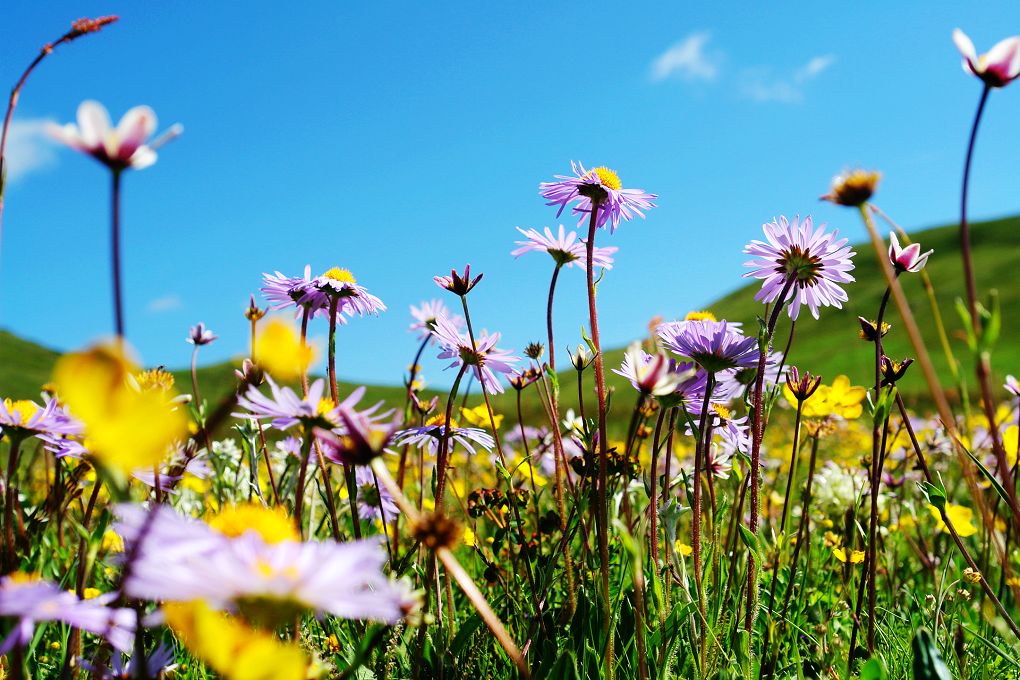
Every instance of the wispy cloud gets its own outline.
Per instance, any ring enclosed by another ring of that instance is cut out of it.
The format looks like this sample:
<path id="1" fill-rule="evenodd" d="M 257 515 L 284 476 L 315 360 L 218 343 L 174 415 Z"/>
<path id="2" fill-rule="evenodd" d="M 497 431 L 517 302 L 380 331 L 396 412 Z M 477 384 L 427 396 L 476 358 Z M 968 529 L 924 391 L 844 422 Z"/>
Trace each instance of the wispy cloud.
<path id="1" fill-rule="evenodd" d="M 147 311 L 151 313 L 162 313 L 179 309 L 183 306 L 180 296 L 176 294 L 168 294 L 163 296 L 155 298 L 149 301 L 146 306 Z"/>
<path id="2" fill-rule="evenodd" d="M 47 119 L 24 119 L 12 121 L 8 138 L 6 155 L 7 163 L 7 180 L 14 182 L 32 173 L 51 167 L 56 164 L 57 158 L 55 143 L 46 133 L 45 128 L 51 121 Z"/>
<path id="3" fill-rule="evenodd" d="M 805 85 L 819 76 L 835 62 L 835 55 L 817 55 L 790 73 L 776 76 L 771 69 L 761 67 L 747 70 L 741 75 L 740 90 L 743 95 L 755 101 L 762 102 L 797 103 L 803 101 Z"/>
<path id="4" fill-rule="evenodd" d="M 713 81 L 718 75 L 721 55 L 717 53 L 709 54 L 705 49 L 711 35 L 707 32 L 695 32 L 670 47 L 654 59 L 651 65 L 650 77 L 653 82 L 660 82 L 673 77 L 679 77 L 687 80 Z"/>

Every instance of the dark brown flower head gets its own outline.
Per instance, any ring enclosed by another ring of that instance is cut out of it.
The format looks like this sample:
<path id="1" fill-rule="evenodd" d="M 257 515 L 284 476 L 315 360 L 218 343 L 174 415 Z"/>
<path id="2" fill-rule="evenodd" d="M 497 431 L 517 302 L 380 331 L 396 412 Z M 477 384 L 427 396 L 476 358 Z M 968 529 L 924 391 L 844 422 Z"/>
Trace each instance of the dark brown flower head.
<path id="1" fill-rule="evenodd" d="M 822 380 L 821 376 L 813 376 L 808 372 L 804 372 L 802 376 L 797 368 L 791 366 L 787 378 L 787 385 L 798 401 L 802 402 L 811 397 L 818 388 Z"/>
<path id="2" fill-rule="evenodd" d="M 245 318 L 250 321 L 255 322 L 260 321 L 266 314 L 269 308 L 260 309 L 257 305 L 254 295 L 250 295 L 249 307 L 245 311 Z"/>
<path id="3" fill-rule="evenodd" d="M 882 385 L 885 386 L 894 384 L 901 379 L 906 372 L 909 366 L 913 363 L 913 359 L 907 358 L 899 362 L 893 360 L 884 354 L 881 359 Z"/>
<path id="4" fill-rule="evenodd" d="M 881 173 L 874 171 L 868 171 L 861 169 L 855 169 L 846 171 L 837 176 L 833 180 L 830 192 L 820 198 L 843 206 L 856 207 L 866 203 L 872 196 L 881 178 Z"/>
<path id="5" fill-rule="evenodd" d="M 536 368 L 532 367 L 510 377 L 509 382 L 514 389 L 518 391 L 522 390 L 539 379 L 542 373 Z"/>
<path id="6" fill-rule="evenodd" d="M 878 331 L 877 322 L 873 320 L 869 320 L 859 315 L 858 319 L 861 329 L 858 336 L 863 340 L 873 342 L 878 338 Z M 881 325 L 881 337 L 885 337 L 891 328 L 891 325 L 883 321 Z"/>
<path id="7" fill-rule="evenodd" d="M 527 357 L 536 361 L 540 360 L 544 353 L 544 345 L 539 342 L 533 342 L 526 345 L 524 352 Z"/>
<path id="8" fill-rule="evenodd" d="M 463 275 L 460 275 L 454 268 L 449 276 L 435 276 L 434 279 L 437 285 L 458 295 L 464 296 L 482 279 L 483 273 L 471 280 L 470 271 L 470 264 L 465 266 Z"/>
<path id="9" fill-rule="evenodd" d="M 451 548 L 456 546 L 462 535 L 462 529 L 456 521 L 440 513 L 428 513 L 420 516 L 411 528 L 412 535 L 421 545 L 430 550 L 436 550 L 440 548 Z"/>

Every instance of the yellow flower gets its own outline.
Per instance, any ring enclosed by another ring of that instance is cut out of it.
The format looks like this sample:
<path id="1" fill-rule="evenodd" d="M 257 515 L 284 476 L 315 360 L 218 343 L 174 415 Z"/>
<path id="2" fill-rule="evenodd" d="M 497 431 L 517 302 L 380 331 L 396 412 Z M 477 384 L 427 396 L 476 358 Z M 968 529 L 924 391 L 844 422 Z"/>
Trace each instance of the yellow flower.
<path id="1" fill-rule="evenodd" d="M 484 403 L 472 408 L 460 408 L 462 419 L 476 427 L 487 429 L 490 427 L 489 413 Z M 504 416 L 500 414 L 493 414 L 493 419 L 496 429 L 500 428 L 503 420 Z"/>
<path id="2" fill-rule="evenodd" d="M 327 649 L 330 653 L 334 655 L 339 654 L 341 650 L 341 646 L 337 637 L 335 634 L 330 634 L 327 639 L 326 644 Z"/>
<path id="3" fill-rule="evenodd" d="M 838 535 L 830 531 L 826 531 L 824 534 L 824 542 L 827 547 L 836 547 L 840 546 L 842 542 L 842 538 Z"/>
<path id="4" fill-rule="evenodd" d="M 301 648 L 279 641 L 275 634 L 250 628 L 239 620 L 210 609 L 205 603 L 197 601 L 189 603 L 166 603 L 163 608 L 167 623 L 192 653 L 214 670 L 229 680 L 305 680 L 309 662 Z"/>
<path id="5" fill-rule="evenodd" d="M 271 509 L 255 503 L 244 503 L 226 507 L 209 520 L 210 527 L 229 537 L 239 537 L 247 531 L 253 531 L 259 534 L 266 543 L 273 544 L 285 541 L 300 541 L 293 519 L 281 508 Z"/>
<path id="6" fill-rule="evenodd" d="M 465 525 L 463 533 L 463 544 L 469 547 L 474 547 L 476 543 L 476 537 L 474 532 L 471 527 Z"/>
<path id="7" fill-rule="evenodd" d="M 123 552 L 124 548 L 123 539 L 112 529 L 107 529 L 104 533 L 101 541 L 100 550 L 107 553 L 116 553 Z"/>
<path id="8" fill-rule="evenodd" d="M 865 558 L 865 552 L 860 550 L 853 550 L 849 557 L 849 562 L 852 564 L 858 564 L 863 562 Z M 838 547 L 832 549 L 832 553 L 840 562 L 845 563 L 848 561 L 848 557 L 844 548 Z"/>
<path id="9" fill-rule="evenodd" d="M 982 574 L 978 571 L 969 567 L 964 570 L 963 575 L 964 579 L 971 583 L 976 584 L 980 582 L 982 578 Z"/>
<path id="10" fill-rule="evenodd" d="M 136 373 L 136 368 L 126 358 L 123 351 L 114 345 L 99 345 L 87 351 L 63 356 L 54 368 L 54 381 L 60 398 L 75 416 L 83 422 L 90 449 L 104 464 L 125 472 L 143 468 L 148 469 L 161 462 L 174 442 L 184 437 L 187 431 L 187 417 L 170 401 L 174 394 L 169 390 L 140 390 L 128 380 Z"/>
<path id="11" fill-rule="evenodd" d="M 960 537 L 967 537 L 977 533 L 977 529 L 972 522 L 973 512 L 969 507 L 946 503 L 946 514 Z M 950 533 L 947 525 L 943 521 L 939 511 L 934 505 L 929 505 L 930 512 L 935 519 L 939 530 L 946 533 Z"/>
<path id="12" fill-rule="evenodd" d="M 1018 435 L 1020 435 L 1020 430 L 1017 425 L 1013 425 L 1006 428 L 1002 436 L 1002 442 L 1005 450 L 1008 463 L 1011 468 L 1016 465 L 1017 460 L 1018 442 Z"/>
<path id="13" fill-rule="evenodd" d="M 299 334 L 291 324 L 278 318 L 274 318 L 265 323 L 256 340 L 255 347 L 255 362 L 275 377 L 282 380 L 291 380 L 300 377 L 308 368 L 314 359 L 315 353 L 314 349 L 309 343 L 302 344 Z"/>
<path id="14" fill-rule="evenodd" d="M 833 415 L 849 420 L 859 418 L 863 412 L 862 403 L 868 391 L 863 387 L 851 385 L 849 378 L 845 375 L 838 375 L 831 385 L 821 385 L 811 397 L 804 401 L 803 412 L 804 417 L 822 417 Z M 796 400 L 789 388 L 784 386 L 784 395 L 789 403 L 796 406 Z"/>
<path id="15" fill-rule="evenodd" d="M 96 598 L 103 593 L 98 589 L 93 587 L 88 587 L 83 590 L 82 596 L 85 600 Z"/>
<path id="16" fill-rule="evenodd" d="M 678 540 L 675 543 L 675 550 L 685 557 L 692 555 L 693 550 L 692 546 L 685 544 Z"/>

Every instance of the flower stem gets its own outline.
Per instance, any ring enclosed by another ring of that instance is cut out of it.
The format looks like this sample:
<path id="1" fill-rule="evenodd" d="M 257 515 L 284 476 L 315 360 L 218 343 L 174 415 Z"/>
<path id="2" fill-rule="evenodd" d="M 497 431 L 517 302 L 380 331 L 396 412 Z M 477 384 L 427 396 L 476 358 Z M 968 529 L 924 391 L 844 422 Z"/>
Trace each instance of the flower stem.
<path id="1" fill-rule="evenodd" d="M 120 200 L 121 170 L 114 169 L 111 173 L 112 177 L 111 204 L 111 262 L 113 286 L 113 298 L 115 318 L 115 332 L 119 341 L 123 339 L 125 334 L 124 328 L 121 273 L 120 234 Z"/>
<path id="2" fill-rule="evenodd" d="M 17 493 L 14 481 L 18 466 L 21 441 L 21 436 L 16 434 L 10 438 L 10 444 L 6 477 L 4 481 L 4 556 L 2 574 L 8 574 L 14 571 L 17 565 L 14 524 L 15 520 L 15 505 L 17 501 Z"/>
<path id="3" fill-rule="evenodd" d="M 701 553 L 702 474 L 711 441 L 710 429 L 711 425 L 709 412 L 712 394 L 715 386 L 715 373 L 707 370 L 706 383 L 699 423 L 698 438 L 696 444 L 694 469 L 692 474 L 693 480 L 693 536 L 692 541 L 694 574 L 698 597 L 698 604 L 701 626 L 701 645 L 700 668 L 705 669 L 707 638 L 709 633 L 706 615 L 705 594 L 702 580 Z"/>
<path id="4" fill-rule="evenodd" d="M 555 349 L 553 323 L 553 305 L 555 289 L 559 273 L 562 267 L 562 264 L 557 263 L 555 267 L 551 278 L 548 298 L 547 311 L 547 327 L 549 360 L 548 362 L 549 370 L 555 372 Z"/>

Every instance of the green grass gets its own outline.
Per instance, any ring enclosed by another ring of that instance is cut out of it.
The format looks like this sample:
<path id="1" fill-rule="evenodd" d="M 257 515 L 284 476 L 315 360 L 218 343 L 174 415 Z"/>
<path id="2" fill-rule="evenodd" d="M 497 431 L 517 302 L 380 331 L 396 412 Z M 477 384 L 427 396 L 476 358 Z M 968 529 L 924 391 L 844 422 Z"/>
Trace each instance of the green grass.
<path id="1" fill-rule="evenodd" d="M 855 282 L 847 287 L 850 300 L 843 310 L 824 309 L 816 322 L 805 309 L 799 322 L 790 362 L 829 380 L 839 374 L 848 374 L 858 385 L 867 382 L 873 359 L 871 345 L 858 340 L 857 315 L 874 318 L 885 285 L 872 248 L 867 243 L 857 246 Z M 1020 217 L 1009 218 L 974 224 L 972 237 L 977 281 L 983 296 L 992 288 L 998 288 L 1002 309 L 1020 309 L 1020 286 L 1015 283 L 1020 264 Z M 926 248 L 936 249 L 927 267 L 954 353 L 964 366 L 964 375 L 969 378 L 972 362 L 961 334 L 962 326 L 953 301 L 965 294 L 955 225 L 924 230 L 912 235 Z M 0 395 L 21 398 L 37 397 L 41 385 L 48 381 L 58 353 L 0 329 Z M 901 280 L 938 373 L 947 388 L 951 388 L 947 361 L 941 348 L 922 281 L 919 275 L 904 275 Z M 745 322 L 746 330 L 753 332 L 762 307 L 752 299 L 760 284 L 751 283 L 725 296 L 709 307 L 719 318 Z M 1005 314 L 1002 321 L 1002 334 L 992 362 L 1000 374 L 1020 370 L 1020 315 Z M 232 364 L 226 362 L 199 368 L 199 380 L 204 397 L 212 403 L 225 396 L 235 383 Z M 886 318 L 895 327 L 885 341 L 888 355 L 899 358 L 913 355 L 895 305 L 891 303 Z M 382 400 L 397 407 L 403 403 L 404 389 L 399 386 L 368 386 L 367 401 Z M 923 401 L 926 390 L 919 368 L 912 368 L 900 386 L 913 401 Z M 562 409 L 577 408 L 576 376 L 572 370 L 561 373 Z M 607 384 L 612 389 L 625 387 L 625 381 L 609 371 L 622 361 L 622 348 L 605 351 Z M 496 409 L 514 415 L 513 391 L 496 400 Z M 190 375 L 187 369 L 174 371 L 180 389 L 190 391 Z M 777 332 L 777 346 L 784 344 L 789 325 L 785 315 Z M 615 411 L 629 413 L 632 395 L 625 390 L 617 389 L 618 398 L 626 401 L 625 407 Z M 535 400 L 526 400 L 525 415 L 539 417 Z M 567 363 L 567 357 L 560 355 L 561 366 Z"/>

